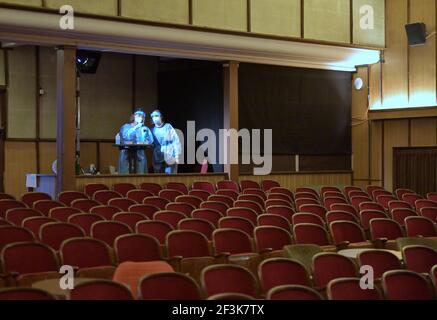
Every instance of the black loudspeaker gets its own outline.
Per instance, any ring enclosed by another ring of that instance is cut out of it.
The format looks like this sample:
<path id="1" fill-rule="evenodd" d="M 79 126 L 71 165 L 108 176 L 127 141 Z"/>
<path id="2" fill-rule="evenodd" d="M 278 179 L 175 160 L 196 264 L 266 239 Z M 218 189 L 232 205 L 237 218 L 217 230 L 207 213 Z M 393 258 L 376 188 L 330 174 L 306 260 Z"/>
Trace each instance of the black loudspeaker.
<path id="1" fill-rule="evenodd" d="M 423 23 L 413 23 L 411 24 L 404 25 L 407 33 L 408 41 L 409 46 L 413 46 L 422 45 L 426 43 L 426 25 Z"/>
<path id="2" fill-rule="evenodd" d="M 80 73 L 85 73 L 92 74 L 96 73 L 101 57 L 101 53 L 99 52 L 82 50 L 78 50 L 76 54 L 76 64 L 77 68 Z"/>

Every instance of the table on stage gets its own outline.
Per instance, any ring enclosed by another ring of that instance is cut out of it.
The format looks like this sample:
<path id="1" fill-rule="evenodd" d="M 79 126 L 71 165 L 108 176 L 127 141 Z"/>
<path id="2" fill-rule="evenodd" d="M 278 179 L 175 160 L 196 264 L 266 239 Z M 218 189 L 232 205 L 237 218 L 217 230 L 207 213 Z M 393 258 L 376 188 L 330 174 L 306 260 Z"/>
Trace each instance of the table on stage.
<path id="1" fill-rule="evenodd" d="M 114 144 L 114 146 L 119 148 L 120 152 L 122 150 L 127 150 L 128 152 L 129 173 L 132 174 L 136 173 L 136 151 L 139 149 L 143 149 L 154 146 L 151 144 L 139 143 L 133 144 Z"/>
<path id="2" fill-rule="evenodd" d="M 338 251 L 338 254 L 340 254 L 349 258 L 356 259 L 361 252 L 371 250 L 375 250 L 371 248 L 357 248 L 355 249 L 346 249 Z M 393 254 L 400 260 L 402 260 L 402 253 L 399 251 L 383 249 L 377 249 L 379 250 L 389 252 Z"/>
<path id="3" fill-rule="evenodd" d="M 70 291 L 69 289 L 62 289 L 60 286 L 60 281 L 65 281 L 58 278 L 54 279 L 48 279 L 40 281 L 38 281 L 32 284 L 32 287 L 38 289 L 45 290 L 59 299 L 69 299 Z M 91 281 L 99 280 L 101 279 L 89 278 L 74 278 L 74 287 L 79 284 L 80 284 Z"/>

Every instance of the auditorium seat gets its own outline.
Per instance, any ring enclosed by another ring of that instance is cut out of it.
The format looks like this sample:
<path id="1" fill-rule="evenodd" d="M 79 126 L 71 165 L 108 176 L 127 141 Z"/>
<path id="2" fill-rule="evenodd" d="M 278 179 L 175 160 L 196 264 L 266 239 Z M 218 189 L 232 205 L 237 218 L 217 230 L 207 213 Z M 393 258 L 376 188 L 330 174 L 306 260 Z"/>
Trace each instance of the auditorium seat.
<path id="1" fill-rule="evenodd" d="M 21 242 L 19 243 L 12 243 L 4 247 L 1 253 L 1 257 L 3 272 L 10 275 L 12 274 L 14 282 L 18 286 L 29 286 L 34 282 L 46 279 L 59 277 L 59 264 L 54 250 L 48 246 L 42 243 L 30 242 Z"/>
<path id="2" fill-rule="evenodd" d="M 85 237 L 85 231 L 80 227 L 76 225 L 71 223 L 61 222 L 50 222 L 52 223 L 47 223 L 41 226 L 39 233 L 39 237 L 40 241 L 48 245 L 55 250 L 59 250 L 62 242 L 68 239 L 78 237 Z"/>
<path id="3" fill-rule="evenodd" d="M 409 203 L 412 208 L 415 208 L 415 204 L 416 200 L 424 199 L 423 198 L 423 197 L 415 193 L 406 193 L 402 195 L 402 200 L 408 203 Z"/>
<path id="4" fill-rule="evenodd" d="M 433 207 L 429 207 L 431 208 L 421 208 L 420 213 L 420 215 L 429 219 L 437 223 L 437 208 Z"/>
<path id="5" fill-rule="evenodd" d="M 158 242 L 162 245 L 166 244 L 165 243 L 167 234 L 173 230 L 174 230 L 173 226 L 167 222 L 154 220 L 149 220 L 147 221 L 141 221 L 137 223 L 135 231 L 139 234 L 143 234 L 151 236 L 158 240 Z"/>
<path id="6" fill-rule="evenodd" d="M 209 191 L 198 189 L 193 189 L 188 192 L 189 197 L 190 196 L 194 196 L 201 199 L 202 201 L 206 201 L 208 198 L 208 197 L 212 195 Z M 196 202 L 197 204 L 197 201 Z"/>
<path id="7" fill-rule="evenodd" d="M 181 192 L 183 193 L 181 194 L 188 194 L 188 188 L 185 183 L 179 182 L 168 182 L 165 187 L 167 189 L 177 190 Z"/>
<path id="8" fill-rule="evenodd" d="M 319 193 L 313 188 L 307 187 L 297 187 L 295 190 L 295 196 L 297 192 L 298 193 L 310 193 L 318 198 L 319 197 Z"/>
<path id="9" fill-rule="evenodd" d="M 162 198 L 158 196 L 153 196 L 151 197 L 147 197 L 143 199 L 143 204 L 147 204 L 155 206 L 163 210 L 165 209 L 165 206 L 170 202 L 166 199 Z"/>
<path id="10" fill-rule="evenodd" d="M 437 298 L 437 265 L 436 265 L 431 269 L 431 273 L 430 276 L 435 289 L 435 295 Z"/>
<path id="11" fill-rule="evenodd" d="M 93 223 L 91 227 L 91 237 L 98 239 L 103 241 L 111 247 L 114 245 L 115 238 L 121 235 L 126 234 L 132 233 L 131 228 L 127 224 L 115 221 L 98 221 Z"/>
<path id="12" fill-rule="evenodd" d="M 293 228 L 293 232 L 294 240 L 296 244 L 312 244 L 320 246 L 327 246 L 331 245 L 330 239 L 326 229 L 321 226 L 316 224 L 304 223 L 300 223 L 298 224 L 294 224 Z"/>
<path id="13" fill-rule="evenodd" d="M 218 226 L 219 221 L 223 216 L 223 215 L 220 211 L 212 209 L 206 208 L 200 208 L 195 210 L 191 213 L 192 218 L 197 218 L 206 220 L 210 222 L 216 227 Z M 225 212 L 226 214 L 226 209 Z"/>
<path id="14" fill-rule="evenodd" d="M 283 187 L 274 187 L 269 190 L 269 194 L 273 193 L 277 193 L 286 195 L 286 196 L 290 197 L 291 200 L 295 199 L 294 198 L 293 192 L 287 188 Z"/>
<path id="15" fill-rule="evenodd" d="M 15 226 L 11 226 L 3 225 L 5 226 L 0 226 L 0 252 L 6 245 L 18 242 L 34 241 L 34 236 L 30 230 L 21 227 Z"/>
<path id="16" fill-rule="evenodd" d="M 254 210 L 250 208 L 244 207 L 232 207 L 234 208 L 229 208 L 226 212 L 226 216 L 231 217 L 239 217 L 244 218 L 250 221 L 255 226 L 257 225 L 257 221 L 258 213 Z"/>
<path id="17" fill-rule="evenodd" d="M 98 202 L 103 205 L 108 205 L 108 202 L 112 199 L 118 198 L 122 198 L 122 195 L 119 193 L 115 191 L 109 190 L 99 190 L 101 191 L 96 191 L 93 196 L 93 200 L 97 201 Z"/>
<path id="18" fill-rule="evenodd" d="M 349 277 L 353 278 L 358 276 L 357 270 L 356 266 L 352 260 L 346 257 L 336 253 L 329 253 L 326 252 L 317 254 L 313 258 L 313 277 L 315 289 L 316 288 L 320 290 L 326 288 L 329 282 L 334 279 Z"/>
<path id="19" fill-rule="evenodd" d="M 24 219 L 22 223 L 22 227 L 27 229 L 31 231 L 36 239 L 39 239 L 40 229 L 43 225 L 48 224 L 46 223 L 59 222 L 53 218 L 43 216 L 39 216 L 37 217 L 31 217 Z"/>
<path id="20" fill-rule="evenodd" d="M 95 192 L 103 190 L 109 190 L 109 187 L 104 184 L 98 183 L 88 183 L 90 184 L 86 184 L 84 188 L 84 192 L 89 198 L 93 198 Z"/>
<path id="21" fill-rule="evenodd" d="M 261 208 L 261 210 L 264 210 L 265 206 L 265 203 L 263 198 L 258 195 L 252 194 L 240 194 L 236 200 L 237 204 L 241 202 L 239 201 L 251 201 L 257 203 Z"/>
<path id="22" fill-rule="evenodd" d="M 140 189 L 145 190 L 151 192 L 154 196 L 158 196 L 160 190 L 162 190 L 162 186 L 161 185 L 156 183 L 145 182 L 140 184 Z"/>
<path id="23" fill-rule="evenodd" d="M 371 249 L 360 252 L 357 257 L 357 261 L 360 267 L 365 266 L 371 266 L 373 269 L 373 274 L 375 279 L 380 279 L 385 272 L 393 270 L 403 269 L 402 264 L 398 257 L 389 251 L 377 249 Z"/>
<path id="24" fill-rule="evenodd" d="M 399 188 L 395 190 L 395 194 L 398 199 L 401 200 L 402 200 L 402 196 L 405 194 L 414 194 L 415 192 L 413 190 L 409 189 L 401 188 Z"/>
<path id="25" fill-rule="evenodd" d="M 103 279 L 95 280 L 89 280 L 89 281 L 78 283 L 80 284 L 75 285 L 74 289 L 70 291 L 69 300 L 135 300 L 130 290 L 126 285 L 110 280 Z"/>
<path id="26" fill-rule="evenodd" d="M 427 199 L 431 200 L 435 202 L 437 202 L 437 192 L 431 192 L 427 194 Z M 412 194 L 412 191 L 411 192 Z"/>
<path id="27" fill-rule="evenodd" d="M 189 203 L 179 202 L 171 202 L 166 205 L 165 210 L 174 211 L 179 212 L 184 214 L 185 216 L 190 217 L 192 212 L 196 209 L 196 207 Z"/>
<path id="28" fill-rule="evenodd" d="M 340 278 L 332 280 L 328 283 L 327 290 L 327 295 L 329 300 L 359 300 L 363 301 L 374 300 L 381 300 L 382 298 L 379 288 L 376 286 L 372 289 L 362 289 L 360 282 L 361 282 L 360 278 Z"/>
<path id="29" fill-rule="evenodd" d="M 402 208 L 411 209 L 412 207 L 407 202 L 400 200 L 392 200 L 394 201 L 389 201 L 388 206 L 388 210 L 391 211 L 398 208 Z"/>
<path id="30" fill-rule="evenodd" d="M 222 195 L 227 196 L 233 199 L 234 202 L 237 198 L 239 194 L 236 191 L 228 189 L 219 189 L 216 191 L 216 195 Z"/>
<path id="31" fill-rule="evenodd" d="M 311 198 L 295 198 L 295 206 L 297 211 L 300 211 L 300 207 L 304 205 L 310 205 L 310 204 L 314 205 L 318 205 L 320 204 L 318 200 Z"/>
<path id="32" fill-rule="evenodd" d="M 257 222 L 258 226 L 274 226 L 282 228 L 288 231 L 289 232 L 291 232 L 291 225 L 289 221 L 285 217 L 277 215 L 271 214 L 262 214 L 257 217 Z"/>
<path id="33" fill-rule="evenodd" d="M 345 186 L 344 185 L 343 190 L 344 193 L 347 197 L 349 193 L 351 191 L 362 191 L 364 190 L 360 187 L 356 186 Z"/>
<path id="34" fill-rule="evenodd" d="M 17 226 L 21 226 L 24 219 L 31 217 L 43 216 L 42 215 L 39 211 L 29 208 L 14 208 L 12 209 L 7 210 L 6 215 L 6 220 Z"/>
<path id="35" fill-rule="evenodd" d="M 224 195 L 220 195 L 214 194 L 215 195 L 211 195 L 205 200 L 212 201 L 216 201 L 225 203 L 228 207 L 232 207 L 236 199 L 234 200 L 232 197 Z"/>
<path id="36" fill-rule="evenodd" d="M 288 201 L 289 200 L 275 199 L 267 199 L 265 202 L 265 207 L 278 206 L 285 206 L 291 209 L 293 209 L 293 204 Z"/>
<path id="37" fill-rule="evenodd" d="M 294 196 L 295 200 L 300 199 L 313 199 L 319 201 L 319 196 L 317 194 L 310 192 L 298 191 L 300 192 L 295 192 Z"/>
<path id="38" fill-rule="evenodd" d="M 293 198 L 292 198 L 288 195 L 281 193 L 275 193 L 269 192 L 271 193 L 268 193 L 266 201 L 267 200 L 282 200 L 287 201 L 290 205 L 291 207 L 293 204 Z"/>
<path id="39" fill-rule="evenodd" d="M 371 210 L 385 212 L 386 209 L 380 204 L 379 204 L 375 202 L 361 202 L 359 206 L 359 211 L 367 210 Z"/>
<path id="40" fill-rule="evenodd" d="M 247 208 L 251 209 L 257 213 L 258 216 L 264 212 L 264 208 L 258 203 L 253 201 L 247 200 L 236 200 L 234 203 L 234 208 Z"/>
<path id="41" fill-rule="evenodd" d="M 51 295 L 49 292 L 42 290 L 34 288 L 22 287 L 8 287 L 6 288 L 0 288 L 0 300 L 52 300 L 56 300 L 55 296 Z"/>
<path id="42" fill-rule="evenodd" d="M 370 199 L 367 201 L 372 201 L 371 196 L 366 193 L 368 192 L 363 191 L 359 190 L 361 191 L 356 190 L 352 190 L 348 192 L 347 196 L 349 200 L 352 200 L 353 197 L 362 197 Z"/>
<path id="43" fill-rule="evenodd" d="M 210 182 L 205 182 L 199 181 L 197 182 L 193 182 L 191 189 L 198 189 L 206 191 L 210 193 L 210 194 L 214 194 L 215 192 L 215 188 L 214 184 Z"/>
<path id="44" fill-rule="evenodd" d="M 148 204 L 137 204 L 129 207 L 128 211 L 131 212 L 135 212 L 140 213 L 146 215 L 149 219 L 153 219 L 153 217 L 154 213 L 160 210 L 160 208 L 156 206 Z"/>
<path id="45" fill-rule="evenodd" d="M 178 224 L 178 230 L 187 230 L 194 231 L 198 232 L 202 234 L 210 241 L 212 238 L 212 233 L 215 229 L 215 226 L 210 222 L 206 220 L 195 218 L 187 218 L 180 220 Z"/>
<path id="46" fill-rule="evenodd" d="M 326 209 L 330 210 L 331 206 L 335 204 L 348 204 L 347 200 L 343 198 L 339 197 L 327 197 L 323 199 L 323 204 Z"/>
<path id="47" fill-rule="evenodd" d="M 15 197 L 11 195 L 6 193 L 1 193 L 0 191 L 0 200 L 15 200 Z"/>
<path id="48" fill-rule="evenodd" d="M 115 206 L 105 205 L 100 205 L 92 207 L 89 211 L 91 213 L 96 214 L 102 217 L 107 220 L 112 220 L 115 214 L 124 211 L 120 208 Z"/>
<path id="49" fill-rule="evenodd" d="M 384 291 L 385 298 L 388 300 L 432 300 L 434 297 L 432 290 L 426 278 L 420 274 L 407 270 L 394 270 L 384 273 L 382 282 Z"/>
<path id="50" fill-rule="evenodd" d="M 234 293 L 221 293 L 223 294 L 219 294 L 213 295 L 207 298 L 207 300 L 214 300 L 219 301 L 217 300 L 232 301 L 239 301 L 252 300 L 256 300 L 256 299 L 250 296 L 244 294 Z"/>
<path id="51" fill-rule="evenodd" d="M 297 213 L 293 215 L 292 220 L 292 225 L 303 224 L 309 223 L 318 225 L 324 228 L 325 226 L 325 221 L 319 216 L 315 214 L 311 213 Z"/>
<path id="52" fill-rule="evenodd" d="M 113 190 L 119 193 L 124 197 L 126 197 L 128 192 L 136 189 L 136 186 L 134 184 L 130 183 L 116 183 L 112 185 L 112 190 Z"/>
<path id="53" fill-rule="evenodd" d="M 144 300 L 198 300 L 202 299 L 200 288 L 194 279 L 182 273 L 155 273 L 144 276 L 139 282 L 139 299 Z"/>
<path id="54" fill-rule="evenodd" d="M 76 208 L 70 207 L 58 207 L 56 208 L 52 208 L 49 213 L 49 217 L 57 220 L 61 222 L 67 222 L 69 217 L 77 213 L 81 213 L 82 211 Z"/>
<path id="55" fill-rule="evenodd" d="M 248 234 L 246 235 L 252 236 L 254 231 L 255 225 L 252 221 L 246 218 L 237 216 L 225 216 L 227 217 L 222 217 L 218 222 L 218 227 L 222 229 L 236 229 L 244 232 Z"/>
<path id="56" fill-rule="evenodd" d="M 369 202 L 372 200 L 369 197 L 365 196 L 354 196 L 350 198 L 350 202 L 353 207 L 354 207 L 356 211 L 359 211 L 359 207 L 361 203 L 365 202 Z M 382 195 L 381 197 L 383 197 Z"/>
<path id="57" fill-rule="evenodd" d="M 394 221 L 398 222 L 401 226 L 405 226 L 405 220 L 407 217 L 416 216 L 417 216 L 416 211 L 415 211 L 411 209 L 401 208 L 397 208 L 399 209 L 394 209 L 390 211 L 391 216 Z"/>
<path id="58" fill-rule="evenodd" d="M 366 191 L 368 195 L 373 195 L 373 191 L 376 190 L 385 190 L 384 187 L 381 186 L 369 185 L 367 186 L 366 187 Z M 373 199 L 375 199 L 374 197 Z"/>
<path id="59" fill-rule="evenodd" d="M 135 227 L 138 222 L 146 220 L 149 220 L 147 216 L 144 215 L 139 213 L 127 212 L 118 212 L 120 213 L 116 213 L 113 217 L 113 220 L 116 221 L 121 222 L 127 225 L 132 229 L 130 230 L 135 230 Z"/>
<path id="60" fill-rule="evenodd" d="M 414 206 L 417 212 L 420 212 L 421 209 L 426 207 L 427 208 L 432 207 L 436 207 L 437 209 L 437 202 L 431 201 L 433 200 L 423 199 L 419 199 L 415 201 L 415 205 Z"/>
<path id="61" fill-rule="evenodd" d="M 325 191 L 322 194 L 322 199 L 330 197 L 340 198 L 346 200 L 346 196 L 340 191 Z"/>
<path id="62" fill-rule="evenodd" d="M 235 181 L 227 180 L 222 180 L 224 181 L 219 181 L 216 183 L 217 189 L 218 190 L 224 190 L 222 189 L 232 190 L 238 193 L 239 193 L 239 186 Z"/>
<path id="63" fill-rule="evenodd" d="M 261 189 L 266 192 L 275 187 L 281 187 L 280 183 L 274 180 L 268 179 L 263 179 L 261 182 Z"/>
<path id="64" fill-rule="evenodd" d="M 331 192 L 338 193 L 342 194 L 342 192 L 340 188 L 333 186 L 324 186 L 320 188 L 320 193 L 322 196 L 327 192 Z"/>
<path id="65" fill-rule="evenodd" d="M 246 188 L 240 195 L 252 195 L 259 196 L 264 202 L 267 198 L 266 193 L 262 190 L 253 188 Z"/>
<path id="66" fill-rule="evenodd" d="M 7 210 L 15 208 L 26 208 L 26 206 L 23 202 L 12 199 L 2 199 L 4 200 L 0 200 L 0 218 L 5 218 Z"/>
<path id="67" fill-rule="evenodd" d="M 40 211 L 43 215 L 48 216 L 50 212 L 51 209 L 59 207 L 64 207 L 66 206 L 62 203 L 58 201 L 52 200 L 39 200 L 33 203 L 33 208 L 36 210 Z"/>
<path id="68" fill-rule="evenodd" d="M 344 221 L 357 222 L 357 217 L 352 214 L 348 212 L 342 211 L 328 211 L 326 215 L 326 222 L 328 225 L 332 222 L 337 221 Z"/>
<path id="69" fill-rule="evenodd" d="M 225 203 L 216 201 L 203 201 L 200 206 L 200 208 L 207 209 L 212 209 L 219 212 L 224 216 L 226 215 L 226 211 L 227 211 L 229 207 Z"/>
<path id="70" fill-rule="evenodd" d="M 87 277 L 104 278 L 111 279 L 115 269 L 113 261 L 111 257 L 110 248 L 106 243 L 100 240 L 91 238 L 72 238 L 63 242 L 60 249 L 61 260 L 63 265 L 70 265 L 78 268 L 76 275 L 80 277 L 80 274 Z"/>
<path id="71" fill-rule="evenodd" d="M 358 211 L 360 210 L 355 209 L 355 207 L 349 204 L 334 204 L 328 209 L 330 210 L 334 210 L 345 211 L 350 213 L 354 215 L 359 218 Z"/>
<path id="72" fill-rule="evenodd" d="M 359 224 L 355 222 L 347 221 L 336 221 L 329 224 L 329 229 L 335 246 L 339 246 L 351 244 L 356 244 L 360 243 L 360 246 L 372 246 L 367 241 L 364 231 Z"/>
<path id="73" fill-rule="evenodd" d="M 162 260 L 162 254 L 160 244 L 158 240 L 154 237 L 150 235 L 144 234 L 124 234 L 126 235 L 121 235 L 116 238 L 114 244 L 114 248 L 116 255 L 118 263 L 129 261 L 138 262 L 153 261 Z"/>
<path id="74" fill-rule="evenodd" d="M 279 227 L 273 226 L 259 226 L 254 229 L 254 237 L 258 253 L 259 252 L 279 251 L 282 250 L 284 246 L 292 244 L 292 237 L 289 231 L 285 229 Z"/>
<path id="75" fill-rule="evenodd" d="M 12 224 L 12 223 L 2 218 L 0 218 L 0 226 L 11 226 Z"/>
<path id="76" fill-rule="evenodd" d="M 419 273 L 426 274 L 430 274 L 433 266 L 437 264 L 437 251 L 429 247 L 425 246 L 415 245 L 410 246 L 406 246 L 402 248 L 402 252 L 403 260 L 405 264 L 407 269 Z"/>
<path id="77" fill-rule="evenodd" d="M 180 191 L 172 189 L 163 189 L 159 191 L 158 196 L 162 198 L 166 199 L 171 202 L 174 202 L 177 196 L 184 195 L 184 193 Z"/>
<path id="78" fill-rule="evenodd" d="M 284 257 L 286 257 L 301 263 L 304 266 L 310 276 L 312 273 L 312 265 L 313 257 L 317 254 L 323 252 L 322 247 L 317 245 L 311 244 L 295 244 L 284 247 Z"/>
<path id="79" fill-rule="evenodd" d="M 226 254 L 225 253 L 232 255 L 254 255 L 254 250 L 251 238 L 247 233 L 240 230 L 234 229 L 216 229 L 213 233 L 213 242 L 216 255 Z"/>
<path id="80" fill-rule="evenodd" d="M 77 191 L 63 191 L 58 194 L 58 200 L 64 204 L 66 206 L 71 206 L 71 204 L 74 200 L 81 199 L 88 199 L 88 196 L 85 194 L 81 192 Z"/>
<path id="81" fill-rule="evenodd" d="M 405 222 L 406 233 L 408 237 L 437 237 L 436 224 L 431 220 L 425 217 L 418 216 L 416 217 L 406 217 Z"/>
<path id="82" fill-rule="evenodd" d="M 282 286 L 278 286 L 270 290 L 267 295 L 267 299 L 270 300 L 313 300 L 318 301 L 323 299 L 322 295 L 315 290 L 311 288 L 306 286 L 296 285 L 284 285 Z"/>
<path id="83" fill-rule="evenodd" d="M 298 285 L 311 286 L 311 281 L 306 269 L 300 262 L 286 258 L 270 258 L 261 262 L 258 268 L 258 276 L 262 290 L 266 293 L 273 288 L 282 285 Z"/>
<path id="84" fill-rule="evenodd" d="M 136 189 L 128 191 L 128 192 L 126 196 L 129 199 L 136 201 L 136 202 L 141 204 L 146 197 L 150 197 L 154 196 L 153 193 L 150 192 L 146 190 Z"/>
<path id="85" fill-rule="evenodd" d="M 377 190 L 373 190 L 371 194 L 370 193 L 372 199 L 377 200 L 378 196 L 382 195 L 391 196 L 393 197 L 393 201 L 394 200 L 396 199 L 395 195 L 394 195 L 390 192 L 386 190 L 382 189 L 375 189 Z"/>
<path id="86" fill-rule="evenodd" d="M 261 189 L 261 188 L 258 182 L 251 180 L 240 180 L 240 188 L 243 193 L 245 189 L 253 188 L 256 189 Z"/>
<path id="87" fill-rule="evenodd" d="M 258 288 L 257 281 L 253 274 L 247 269 L 241 266 L 226 264 L 219 264 L 206 267 L 202 270 L 201 281 L 203 289 L 207 296 L 209 296 L 221 293 L 239 293 L 248 295 L 255 298 L 258 298 Z"/>
<path id="88" fill-rule="evenodd" d="M 134 202 L 136 201 L 126 198 L 114 198 L 108 201 L 108 206 L 111 206 L 119 208 L 123 211 L 128 211 L 129 207 L 138 203 Z"/>
<path id="89" fill-rule="evenodd" d="M 184 214 L 180 212 L 167 210 L 163 210 L 156 212 L 153 217 L 153 220 L 162 221 L 169 223 L 174 229 L 177 229 L 178 223 L 183 219 L 187 218 L 188 217 Z"/>
<path id="90" fill-rule="evenodd" d="M 266 213 L 269 214 L 278 215 L 283 217 L 287 219 L 290 223 L 291 224 L 292 222 L 292 218 L 294 214 L 295 213 L 293 209 L 287 206 L 283 206 L 277 205 L 267 206 L 266 204 Z"/>
<path id="91" fill-rule="evenodd" d="M 403 231 L 400 225 L 395 221 L 390 219 L 378 218 L 374 218 L 370 220 L 370 231 L 371 239 L 374 241 L 379 239 L 396 240 L 396 239 L 404 236 Z"/>
<path id="92" fill-rule="evenodd" d="M 39 192 L 26 192 L 28 193 L 23 194 L 21 198 L 21 201 L 31 208 L 36 201 L 43 200 L 52 200 L 51 196 L 45 193 Z"/>
<path id="93" fill-rule="evenodd" d="M 68 222 L 76 225 L 81 227 L 85 232 L 85 233 L 88 237 L 91 233 L 91 226 L 95 223 L 99 221 L 105 221 L 104 217 L 94 213 L 79 213 L 73 215 L 69 217 Z"/>
<path id="94" fill-rule="evenodd" d="M 176 196 L 175 202 L 187 203 L 192 205 L 196 208 L 199 208 L 201 203 L 203 202 L 202 198 L 192 195 L 182 195 L 177 197 Z"/>
<path id="95" fill-rule="evenodd" d="M 73 201 L 72 200 L 71 207 L 76 208 L 84 212 L 90 212 L 90 209 L 94 207 L 102 205 L 100 203 L 94 200 L 88 199 L 77 199 Z"/>
<path id="96" fill-rule="evenodd" d="M 314 204 L 304 204 L 306 205 L 301 205 L 299 208 L 299 212 L 306 213 L 311 213 L 317 215 L 323 219 L 324 221 L 326 218 L 326 212 L 327 212 L 326 208 L 320 205 Z"/>
<path id="97" fill-rule="evenodd" d="M 360 219 L 360 223 L 365 232 L 369 231 L 370 229 L 370 221 L 373 219 L 377 218 L 382 219 L 386 219 L 387 217 L 385 213 L 380 211 L 372 210 L 364 210 L 359 212 Z"/>

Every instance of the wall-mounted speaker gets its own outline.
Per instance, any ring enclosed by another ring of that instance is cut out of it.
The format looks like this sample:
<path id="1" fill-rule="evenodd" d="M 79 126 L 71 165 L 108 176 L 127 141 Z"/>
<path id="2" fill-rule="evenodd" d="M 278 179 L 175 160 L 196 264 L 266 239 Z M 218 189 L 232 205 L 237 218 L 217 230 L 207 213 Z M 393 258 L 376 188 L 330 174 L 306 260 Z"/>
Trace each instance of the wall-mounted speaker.
<path id="1" fill-rule="evenodd" d="M 101 58 L 101 54 L 100 52 L 81 50 L 77 50 L 76 57 L 76 64 L 77 68 L 80 73 L 85 73 L 92 74 L 96 73 Z"/>
<path id="2" fill-rule="evenodd" d="M 415 46 L 422 45 L 426 43 L 426 25 L 423 23 L 414 23 L 410 24 L 404 25 L 407 33 L 408 41 L 408 45 L 411 46 Z"/>

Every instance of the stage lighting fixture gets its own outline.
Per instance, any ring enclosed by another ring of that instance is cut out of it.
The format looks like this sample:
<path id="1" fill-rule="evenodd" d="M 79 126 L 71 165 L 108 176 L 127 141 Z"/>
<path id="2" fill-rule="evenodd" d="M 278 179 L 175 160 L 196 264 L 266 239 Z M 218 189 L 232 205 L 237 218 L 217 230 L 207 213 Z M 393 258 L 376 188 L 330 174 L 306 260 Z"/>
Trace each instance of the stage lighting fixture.
<path id="1" fill-rule="evenodd" d="M 101 53 L 99 52 L 82 50 L 78 50 L 76 54 L 76 63 L 78 71 L 81 73 L 93 74 L 96 73 L 101 57 Z"/>

